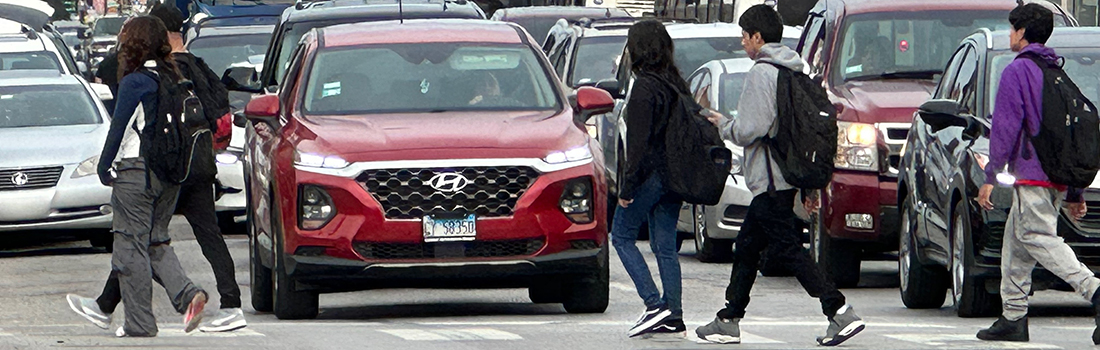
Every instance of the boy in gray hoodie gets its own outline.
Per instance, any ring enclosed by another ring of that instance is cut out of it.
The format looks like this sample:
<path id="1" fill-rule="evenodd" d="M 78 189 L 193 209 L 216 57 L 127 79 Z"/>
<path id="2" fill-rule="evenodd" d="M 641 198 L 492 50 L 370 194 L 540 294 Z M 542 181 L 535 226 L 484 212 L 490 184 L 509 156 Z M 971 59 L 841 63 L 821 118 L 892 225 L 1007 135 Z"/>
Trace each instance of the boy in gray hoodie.
<path id="1" fill-rule="evenodd" d="M 726 290 L 727 305 L 712 322 L 695 330 L 699 338 L 713 343 L 740 343 L 739 321 L 744 317 L 751 290 L 758 272 L 761 253 L 770 245 L 775 245 L 773 257 L 795 274 L 807 293 L 821 300 L 823 311 L 830 321 L 826 336 L 817 338 L 820 345 L 833 346 L 840 344 L 863 330 L 864 323 L 845 302 L 844 297 L 802 248 L 799 233 L 794 224 L 794 203 L 798 190 L 785 181 L 776 163 L 767 157 L 765 138 L 775 136 L 778 129 L 776 99 L 777 81 L 780 67 L 801 73 L 804 64 L 796 52 L 780 43 L 783 29 L 781 19 L 775 10 L 765 5 L 756 5 L 747 10 L 739 20 L 743 29 L 742 43 L 750 57 L 759 62 L 747 74 L 737 118 L 728 119 L 717 113 L 708 111 L 708 118 L 719 127 L 723 137 L 745 148 L 745 179 L 754 196 L 737 240 L 730 284 Z M 769 183 L 774 183 L 774 193 L 769 193 Z"/>

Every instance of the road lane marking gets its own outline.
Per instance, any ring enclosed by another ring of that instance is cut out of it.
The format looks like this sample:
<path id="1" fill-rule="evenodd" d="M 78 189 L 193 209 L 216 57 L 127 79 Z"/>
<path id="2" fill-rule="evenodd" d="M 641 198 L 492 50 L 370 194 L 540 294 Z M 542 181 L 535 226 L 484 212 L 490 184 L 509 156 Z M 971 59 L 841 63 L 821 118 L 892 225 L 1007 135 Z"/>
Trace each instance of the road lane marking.
<path id="1" fill-rule="evenodd" d="M 1021 342 L 1006 342 L 986 341 L 978 340 L 974 334 L 886 334 L 885 337 L 908 342 L 937 347 L 948 347 L 952 349 L 1062 349 L 1062 347 L 1049 344 Z"/>
<path id="2" fill-rule="evenodd" d="M 741 334 L 741 344 L 785 344 L 785 342 L 742 331 Z M 701 344 L 710 344 L 710 342 L 701 339 L 693 332 L 688 332 L 689 334 L 686 340 Z"/>
<path id="3" fill-rule="evenodd" d="M 171 328 L 159 328 L 158 337 L 198 337 L 221 338 L 244 337 L 264 337 L 265 335 L 249 328 L 245 328 L 228 332 L 202 332 L 197 330 L 190 333 L 186 333 L 179 327 L 173 327 Z M 183 325 L 175 325 L 179 326 Z"/>
<path id="4" fill-rule="evenodd" d="M 609 287 L 625 292 L 632 293 L 636 293 L 637 291 L 634 287 L 618 282 L 611 282 L 610 284 L 609 282 Z"/>
<path id="5" fill-rule="evenodd" d="M 517 334 L 489 328 L 472 328 L 468 329 L 438 330 L 402 329 L 387 329 L 378 331 L 409 341 L 468 341 L 491 340 L 522 340 L 523 338 Z"/>

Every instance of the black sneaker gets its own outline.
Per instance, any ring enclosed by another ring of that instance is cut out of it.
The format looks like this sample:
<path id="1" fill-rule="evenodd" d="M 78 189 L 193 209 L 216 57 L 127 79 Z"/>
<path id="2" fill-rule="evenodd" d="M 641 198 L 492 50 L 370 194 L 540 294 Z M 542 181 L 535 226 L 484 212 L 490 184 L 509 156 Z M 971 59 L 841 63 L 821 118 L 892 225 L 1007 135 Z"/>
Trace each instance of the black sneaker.
<path id="1" fill-rule="evenodd" d="M 645 339 L 661 338 L 680 339 L 686 338 L 686 326 L 682 319 L 675 319 L 667 318 L 662 322 L 640 333 L 639 336 Z"/>
<path id="2" fill-rule="evenodd" d="M 670 310 L 666 307 L 662 306 L 656 308 L 648 309 L 643 313 L 633 327 L 628 332 L 629 337 L 634 337 L 639 335 L 654 327 L 668 319 L 672 314 Z"/>
<path id="3" fill-rule="evenodd" d="M 979 331 L 977 335 L 978 339 L 989 341 L 1006 341 L 1025 342 L 1029 341 L 1028 325 L 1027 316 L 1017 321 L 1009 321 L 1001 315 L 998 319 L 990 328 Z"/>

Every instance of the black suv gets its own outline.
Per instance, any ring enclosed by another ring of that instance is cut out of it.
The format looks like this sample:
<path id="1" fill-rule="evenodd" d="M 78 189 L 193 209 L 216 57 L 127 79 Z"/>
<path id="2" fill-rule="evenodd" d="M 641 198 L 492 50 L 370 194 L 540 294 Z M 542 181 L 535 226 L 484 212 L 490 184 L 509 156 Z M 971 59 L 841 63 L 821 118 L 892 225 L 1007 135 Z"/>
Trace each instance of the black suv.
<path id="1" fill-rule="evenodd" d="M 1008 46 L 1009 32 L 983 29 L 965 39 L 950 60 L 931 100 L 923 104 L 915 115 L 901 158 L 898 191 L 901 216 L 899 254 L 899 264 L 902 300 L 908 308 L 939 308 L 944 304 L 946 291 L 951 290 L 959 317 L 992 316 L 1002 310 L 999 295 L 1000 255 L 1005 224 L 1012 199 L 1011 188 L 997 187 L 992 194 L 995 210 L 983 211 L 975 201 L 979 188 L 985 181 L 984 169 L 989 160 L 989 131 L 992 111 L 1001 73 L 1016 56 Z M 1100 59 L 1100 42 L 1095 41 L 1100 29 L 1094 28 L 1057 28 L 1047 44 L 1065 57 L 1065 69 L 1086 96 L 1094 101 L 1100 101 L 1100 67 L 1094 63 Z M 1085 192 L 1090 214 L 1075 223 L 1064 214 L 1059 218 L 1058 233 L 1093 271 L 1100 271 L 1100 189 L 1094 188 Z M 1061 280 L 1044 270 L 1037 269 L 1032 290 L 1048 289 L 1071 290 Z"/>
<path id="2" fill-rule="evenodd" d="M 486 15 L 474 1 L 460 0 L 435 0 L 405 1 L 402 8 L 398 2 L 387 0 L 335 0 L 329 1 L 299 2 L 283 13 L 281 22 L 276 27 L 263 64 L 264 69 L 260 81 L 267 90 L 273 92 L 281 82 L 282 76 L 287 67 L 286 63 L 302 37 L 312 29 L 340 24 L 406 19 L 485 19 Z"/>

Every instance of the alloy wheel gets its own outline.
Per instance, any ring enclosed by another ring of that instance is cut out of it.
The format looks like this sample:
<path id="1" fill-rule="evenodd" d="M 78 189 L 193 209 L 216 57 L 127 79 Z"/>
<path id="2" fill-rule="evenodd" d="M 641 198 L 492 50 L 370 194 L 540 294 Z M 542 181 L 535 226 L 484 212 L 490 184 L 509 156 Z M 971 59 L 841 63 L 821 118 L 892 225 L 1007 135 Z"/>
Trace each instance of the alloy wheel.
<path id="1" fill-rule="evenodd" d="M 952 232 L 951 259 L 951 276 L 952 298 L 954 305 L 958 306 L 962 295 L 964 281 L 966 274 L 966 266 L 964 257 L 965 241 L 965 222 L 960 214 L 954 220 Z"/>
<path id="2" fill-rule="evenodd" d="M 702 251 L 704 246 L 705 240 L 707 239 L 706 234 L 705 207 L 697 205 L 693 209 L 695 216 L 695 244 L 697 253 Z"/>
<path id="3" fill-rule="evenodd" d="M 909 277 L 911 266 L 912 253 L 911 240 L 911 226 L 910 215 L 907 210 L 903 210 L 902 218 L 900 227 L 902 231 L 899 240 L 899 268 L 900 288 L 902 292 L 908 291 Z"/>

